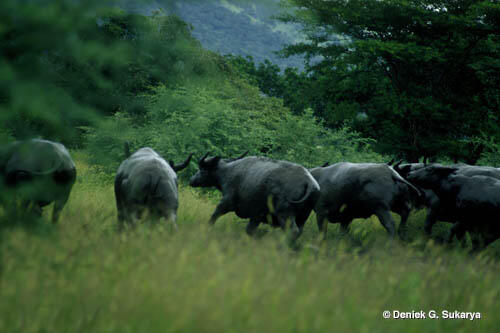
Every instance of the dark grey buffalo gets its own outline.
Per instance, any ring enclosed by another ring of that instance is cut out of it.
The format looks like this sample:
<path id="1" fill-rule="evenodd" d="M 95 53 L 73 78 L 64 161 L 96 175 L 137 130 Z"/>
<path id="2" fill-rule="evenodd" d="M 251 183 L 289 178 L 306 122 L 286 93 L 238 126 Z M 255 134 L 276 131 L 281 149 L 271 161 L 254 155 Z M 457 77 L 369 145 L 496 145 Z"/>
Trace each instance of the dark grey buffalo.
<path id="1" fill-rule="evenodd" d="M 68 199 L 76 178 L 76 170 L 75 165 L 68 151 L 62 144 L 40 139 L 33 139 L 13 142 L 0 149 L 0 170 L 2 185 L 8 190 L 4 193 L 21 200 L 24 206 L 41 215 L 44 206 L 54 203 L 52 222 L 57 222 L 61 212 Z"/>
<path id="2" fill-rule="evenodd" d="M 272 226 L 279 226 L 284 229 L 286 225 L 286 221 L 290 219 L 294 240 L 301 234 L 303 227 L 319 196 L 320 190 L 318 184 L 305 167 L 290 162 L 273 160 L 265 157 L 248 157 L 230 161 L 224 160 L 219 157 L 207 158 L 208 154 L 199 161 L 199 171 L 191 178 L 190 185 L 194 187 L 215 187 L 222 192 L 222 199 L 210 219 L 210 224 L 214 224 L 219 217 L 229 212 L 234 211 L 238 217 L 251 219 L 246 228 L 248 234 L 252 234 L 260 223 L 268 223 L 268 216 L 272 217 Z"/>
<path id="3" fill-rule="evenodd" d="M 413 206 L 420 209 L 425 207 L 428 211 L 424 229 L 427 234 L 431 235 L 432 228 L 436 221 L 437 216 L 443 215 L 440 211 L 440 201 L 438 197 L 431 189 L 418 187 L 422 194 L 420 197 L 413 197 Z M 394 165 L 394 170 L 400 174 L 403 178 L 407 179 L 409 173 L 426 167 L 427 165 L 423 163 L 408 163 L 402 164 L 399 162 Z"/>
<path id="4" fill-rule="evenodd" d="M 440 220 L 452 222 L 456 222 L 450 233 L 450 241 L 456 235 L 461 239 L 466 231 L 475 231 L 483 234 L 486 245 L 500 237 L 500 224 L 497 217 L 500 213 L 500 180 L 489 176 L 479 175 L 473 175 L 473 167 L 462 171 L 460 167 L 450 167 L 439 165 L 432 165 L 410 172 L 407 179 L 423 188 L 431 189 L 437 196 L 440 202 L 437 214 Z M 481 172 L 485 171 L 479 167 L 476 171 Z"/>
<path id="5" fill-rule="evenodd" d="M 176 172 L 188 167 L 192 154 L 181 164 L 175 166 L 173 162 L 167 163 L 159 154 L 152 149 L 147 147 L 140 149 L 122 162 L 117 172 L 115 179 L 115 195 L 118 213 L 118 218 L 121 229 L 126 221 L 133 225 L 143 214 L 146 209 L 148 209 L 152 217 L 157 218 L 162 217 L 172 222 L 175 228 L 177 228 L 176 221 L 178 205 L 178 184 Z"/>
<path id="6" fill-rule="evenodd" d="M 431 234 L 433 226 L 438 220 L 441 221 L 455 223 L 454 203 L 444 198 L 440 198 L 438 194 L 429 187 L 425 187 L 422 184 L 430 183 L 435 180 L 437 175 L 432 172 L 427 172 L 436 169 L 447 167 L 440 164 L 433 164 L 427 165 L 423 163 L 415 163 L 403 164 L 397 163 L 394 168 L 403 178 L 407 179 L 409 174 L 421 170 L 427 170 L 419 173 L 420 181 L 420 185 L 417 185 L 423 193 L 421 200 L 415 206 L 425 206 L 428 210 L 424 229 L 427 234 Z M 457 164 L 450 166 L 455 170 L 453 174 L 472 177 L 473 176 L 487 176 L 500 180 L 500 169 L 486 166 L 475 166 L 464 164 Z M 426 177 L 431 177 L 433 181 L 424 181 Z M 440 181 L 443 179 L 437 179 Z"/>
<path id="7" fill-rule="evenodd" d="M 367 218 L 374 214 L 378 217 L 381 223 L 390 235 L 394 237 L 395 225 L 390 210 L 398 213 L 401 217 L 401 222 L 399 230 L 400 235 L 403 231 L 411 208 L 411 194 L 419 196 L 419 191 L 411 184 L 405 180 L 387 164 L 363 163 L 354 163 L 342 162 L 326 167 L 320 167 L 309 170 L 321 187 L 321 195 L 314 209 L 317 215 L 318 228 L 326 235 L 327 227 L 324 222 L 325 218 L 332 223 L 340 222 L 343 230 L 347 231 L 349 225 L 354 218 Z"/>
<path id="8" fill-rule="evenodd" d="M 463 164 L 456 164 L 449 166 L 457 169 L 454 173 L 467 176 L 479 176 L 479 175 L 491 177 L 498 179 L 500 179 L 500 169 L 498 168 L 486 166 L 479 166 Z M 409 173 L 423 168 L 431 165 L 438 166 L 445 166 L 437 163 L 428 164 L 420 163 L 410 163 L 404 164 L 398 163 L 394 165 L 394 170 L 396 170 L 402 177 L 406 179 Z"/>

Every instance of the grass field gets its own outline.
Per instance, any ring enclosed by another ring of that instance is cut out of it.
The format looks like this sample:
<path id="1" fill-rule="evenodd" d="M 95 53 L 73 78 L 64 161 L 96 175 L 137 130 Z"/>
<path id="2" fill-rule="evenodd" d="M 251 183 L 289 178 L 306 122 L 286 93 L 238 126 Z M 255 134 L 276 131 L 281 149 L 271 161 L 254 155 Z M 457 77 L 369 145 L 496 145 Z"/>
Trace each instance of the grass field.
<path id="1" fill-rule="evenodd" d="M 111 177 L 100 173 L 86 164 L 84 154 L 77 154 L 78 179 L 58 226 L 52 227 L 47 221 L 30 228 L 15 227 L 4 231 L 1 242 L 2 268 L 0 279 L 0 332 L 333 332 L 442 332 L 497 332 L 500 325 L 500 283 L 499 242 L 479 254 L 469 255 L 466 248 L 439 245 L 421 236 L 425 212 L 421 211 L 411 215 L 409 222 L 410 229 L 407 242 L 395 241 L 391 243 L 376 218 L 355 221 L 349 236 L 338 238 L 338 226 L 330 224 L 327 242 L 320 243 L 313 216 L 309 221 L 296 249 L 288 246 L 283 232 L 262 225 L 256 238 L 246 236 L 244 222 L 231 214 L 220 219 L 214 228 L 207 227 L 207 221 L 215 206 L 215 200 L 185 187 L 180 188 L 179 231 L 175 233 L 170 226 L 144 224 L 132 231 L 118 233 Z M 443 310 L 481 312 L 480 320 L 405 320 L 383 319 L 383 310 L 416 311 Z M 448 226 L 440 222 L 435 236 L 439 239 Z"/>

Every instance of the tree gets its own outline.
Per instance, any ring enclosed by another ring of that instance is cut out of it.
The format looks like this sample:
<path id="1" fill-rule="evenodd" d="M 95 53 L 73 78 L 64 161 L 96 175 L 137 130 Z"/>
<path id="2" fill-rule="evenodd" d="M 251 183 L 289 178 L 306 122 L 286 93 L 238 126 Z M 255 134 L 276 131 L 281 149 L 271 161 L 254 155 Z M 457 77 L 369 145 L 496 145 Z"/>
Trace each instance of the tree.
<path id="1" fill-rule="evenodd" d="M 192 37 L 190 26 L 176 17 L 158 12 L 150 16 L 131 14 L 110 6 L 111 1 L 75 1 L 69 0 L 47 1 L 26 1 L 6 0 L 0 2 L 0 113 L 0 143 L 8 140 L 39 136 L 73 145 L 81 144 L 81 128 L 94 124 L 103 115 L 111 115 L 118 111 L 134 114 L 145 114 L 144 108 L 138 95 L 161 83 L 170 86 L 212 76 L 217 63 L 203 60 L 213 55 L 198 47 L 199 43 Z M 206 67 L 209 62 L 213 68 Z"/>
<path id="2" fill-rule="evenodd" d="M 420 157 L 442 155 L 472 163 L 480 157 L 481 147 L 475 144 L 473 139 L 482 133 L 498 135 L 498 111 L 500 106 L 497 89 L 500 75 L 500 24 L 500 5 L 497 1 L 459 0 L 389 0 L 383 1 L 361 0 L 289 0 L 289 4 L 296 9 L 293 13 L 280 17 L 283 21 L 301 23 L 308 38 L 306 42 L 290 45 L 283 50 L 283 55 L 305 54 L 308 61 L 307 70 L 318 94 L 319 102 L 315 109 L 332 127 L 347 119 L 366 135 L 377 139 L 379 151 L 400 155 L 412 161 Z"/>
<path id="3" fill-rule="evenodd" d="M 0 2 L 0 75 L 2 79 L 0 83 L 0 132 L 4 133 L 3 142 L 6 133 L 15 138 L 38 136 L 72 142 L 76 142 L 76 124 L 89 124 L 98 113 L 97 108 L 106 104 L 113 99 L 114 95 L 104 96 L 101 91 L 108 91 L 112 81 L 109 76 L 118 67 L 123 66 L 127 63 L 129 54 L 121 43 L 111 43 L 99 38 L 96 16 L 101 7 L 94 1 L 83 2 L 67 1 L 22 1 L 6 0 Z"/>

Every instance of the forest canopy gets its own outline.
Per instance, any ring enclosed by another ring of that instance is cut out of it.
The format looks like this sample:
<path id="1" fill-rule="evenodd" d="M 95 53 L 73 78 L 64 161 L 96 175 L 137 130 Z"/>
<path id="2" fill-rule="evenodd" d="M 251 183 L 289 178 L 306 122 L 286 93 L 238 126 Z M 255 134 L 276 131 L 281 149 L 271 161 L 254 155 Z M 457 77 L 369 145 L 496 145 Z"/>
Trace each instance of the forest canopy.
<path id="1" fill-rule="evenodd" d="M 70 1 L 20 3 L 10 0 L 1 3 L 3 28 L 0 33 L 3 95 L 0 100 L 2 141 L 35 137 L 41 137 L 62 142 L 71 148 L 84 148 L 90 150 L 93 161 L 112 173 L 123 158 L 123 143 L 128 140 L 134 150 L 143 146 L 155 147 L 162 155 L 175 159 L 192 152 L 201 155 L 207 151 L 226 156 L 250 150 L 250 153 L 297 161 L 310 166 L 322 164 L 326 161 L 371 159 L 382 160 L 380 156 L 370 151 L 373 140 L 365 139 L 347 126 L 332 130 L 327 128 L 308 109 L 293 115 L 281 100 L 261 94 L 246 73 L 222 56 L 204 49 L 192 35 L 192 27 L 175 16 L 159 10 L 148 16 L 127 12 L 119 8 L 103 6 L 96 2 L 83 3 Z M 302 131 L 301 140 L 296 135 Z"/>
<path id="2" fill-rule="evenodd" d="M 296 10 L 292 13 L 281 17 L 282 21 L 299 23 L 307 37 L 305 42 L 290 45 L 282 51 L 285 56 L 303 54 L 308 58 L 307 75 L 302 77 L 302 88 L 290 98 L 285 97 L 291 93 L 286 91 L 278 95 L 294 108 L 294 99 L 314 108 L 315 114 L 325 120 L 331 129 L 347 121 L 366 136 L 376 139 L 378 143 L 376 147 L 380 152 L 394 154 L 412 161 L 422 157 L 446 157 L 475 164 L 485 148 L 480 138 L 499 138 L 500 34 L 500 2 L 488 0 L 484 1 L 470 0 L 453 1 L 389 0 L 385 1 L 355 0 L 350 1 L 338 0 L 291 0 L 283 1 Z M 290 73 L 278 84 L 285 85 L 297 75 Z"/>
<path id="3" fill-rule="evenodd" d="M 126 2 L 26 1 L 5 0 L 0 3 L 0 122 L 0 141 L 38 136 L 63 142 L 71 147 L 91 147 L 118 163 L 123 141 L 130 141 L 137 147 L 148 144 L 161 146 L 164 153 L 181 154 L 187 149 L 208 150 L 221 154 L 236 154 L 250 144 L 253 152 L 310 164 L 346 159 L 361 160 L 354 152 L 375 150 L 378 154 L 367 154 L 364 159 L 381 160 L 380 153 L 413 161 L 424 157 L 476 163 L 482 158 L 496 165 L 500 134 L 499 121 L 499 4 L 493 1 L 281 1 L 286 8 L 279 20 L 300 25 L 308 39 L 282 49 L 281 56 L 306 55 L 305 72 L 295 68 L 282 69 L 268 60 L 255 66 L 254 59 L 231 55 L 222 56 L 203 48 L 193 36 L 193 27 L 169 12 L 158 10 L 146 15 L 124 10 Z M 309 130 L 302 140 L 289 140 L 297 134 L 285 130 L 293 123 Z M 165 9 L 175 5 L 175 1 L 164 1 Z M 188 135 L 189 127 L 201 129 Z M 123 128 L 110 134 L 109 128 Z"/>

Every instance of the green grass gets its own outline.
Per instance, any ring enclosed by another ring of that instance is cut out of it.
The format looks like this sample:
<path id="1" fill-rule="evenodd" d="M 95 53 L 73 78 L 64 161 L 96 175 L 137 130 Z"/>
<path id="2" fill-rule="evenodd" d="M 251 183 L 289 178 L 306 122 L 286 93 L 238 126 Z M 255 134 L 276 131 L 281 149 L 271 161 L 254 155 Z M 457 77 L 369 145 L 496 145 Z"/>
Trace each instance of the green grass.
<path id="1" fill-rule="evenodd" d="M 215 206 L 214 199 L 183 186 L 180 191 L 179 231 L 175 233 L 170 226 L 144 224 L 132 231 L 118 233 L 113 190 L 111 178 L 86 165 L 82 154 L 76 154 L 79 176 L 59 225 L 54 227 L 44 220 L 32 228 L 11 228 L 4 231 L 1 244 L 2 262 L 0 293 L 0 332 L 259 332 L 330 332 L 334 331 L 373 332 L 436 332 L 440 331 L 469 332 L 497 331 L 500 324 L 500 265 L 498 259 L 498 243 L 477 255 L 469 255 L 466 249 L 438 245 L 421 237 L 424 211 L 411 214 L 409 242 L 390 241 L 376 218 L 354 221 L 349 237 L 338 238 L 338 226 L 330 224 L 327 242 L 320 243 L 313 216 L 309 221 L 296 249 L 289 248 L 284 233 L 265 226 L 260 226 L 258 236 L 252 239 L 244 233 L 245 223 L 230 213 L 220 219 L 214 228 L 207 227 L 207 221 Z M 482 320 L 386 320 L 381 317 L 384 310 L 425 311 L 443 309 L 480 312 Z M 437 233 L 446 231 L 447 225 L 441 224 Z"/>

